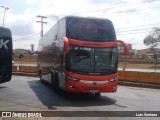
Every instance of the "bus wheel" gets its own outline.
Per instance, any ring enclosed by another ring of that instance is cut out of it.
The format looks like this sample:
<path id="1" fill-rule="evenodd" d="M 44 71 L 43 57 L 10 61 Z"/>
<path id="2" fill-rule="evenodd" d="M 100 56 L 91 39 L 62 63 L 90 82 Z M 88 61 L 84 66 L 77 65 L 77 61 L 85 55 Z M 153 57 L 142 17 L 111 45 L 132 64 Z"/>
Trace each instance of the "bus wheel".
<path id="1" fill-rule="evenodd" d="M 55 84 L 55 74 L 53 72 L 51 75 L 51 84 L 54 89 L 56 85 Z"/>
<path id="2" fill-rule="evenodd" d="M 93 94 L 98 97 L 99 96 L 101 96 L 101 93 L 100 92 L 97 92 Z"/>
<path id="3" fill-rule="evenodd" d="M 38 75 L 39 77 L 41 82 L 43 82 L 42 75 L 42 71 L 40 70 L 38 71 Z"/>
<path id="4" fill-rule="evenodd" d="M 59 87 L 59 80 L 58 73 L 56 73 L 55 76 L 55 87 L 54 85 L 55 89 L 57 89 L 58 91 Z"/>

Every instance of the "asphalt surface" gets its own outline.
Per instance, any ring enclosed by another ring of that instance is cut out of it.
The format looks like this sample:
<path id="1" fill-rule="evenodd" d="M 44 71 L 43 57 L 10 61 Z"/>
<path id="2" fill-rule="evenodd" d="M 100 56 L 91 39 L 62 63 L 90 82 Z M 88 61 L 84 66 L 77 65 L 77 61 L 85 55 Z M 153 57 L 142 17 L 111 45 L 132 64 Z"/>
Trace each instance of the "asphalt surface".
<path id="1" fill-rule="evenodd" d="M 100 97 L 96 97 L 92 94 L 84 94 L 66 93 L 61 91 L 57 91 L 53 90 L 51 86 L 49 84 L 45 83 L 41 83 L 38 78 L 34 77 L 13 76 L 11 81 L 6 83 L 0 84 L 0 111 L 160 111 L 160 90 L 158 89 L 141 88 L 133 87 L 120 86 L 118 87 L 118 91 L 115 93 L 102 93 Z M 133 117 L 122 118 L 125 120 L 131 119 L 150 120 L 155 119 L 159 120 L 160 118 L 152 118 L 140 117 L 142 118 L 134 117 Z M 106 117 L 88 117 L 86 119 L 92 120 L 99 119 L 106 120 L 111 120 L 114 118 Z M 76 118 L 72 117 L 74 118 L 67 117 L 69 118 L 64 118 L 54 117 L 54 119 L 66 119 L 71 120 Z M 14 120 L 21 119 L 22 118 L 0 118 L 0 120 L 16 119 Z M 84 118 L 79 117 L 75 119 L 82 119 L 84 120 Z M 122 119 L 116 117 L 115 120 L 117 120 Z M 45 118 L 40 118 L 42 119 L 40 120 L 47 119 Z M 34 118 L 34 120 L 36 120 L 39 118 Z M 47 118 L 48 119 L 53 119 L 51 118 Z"/>

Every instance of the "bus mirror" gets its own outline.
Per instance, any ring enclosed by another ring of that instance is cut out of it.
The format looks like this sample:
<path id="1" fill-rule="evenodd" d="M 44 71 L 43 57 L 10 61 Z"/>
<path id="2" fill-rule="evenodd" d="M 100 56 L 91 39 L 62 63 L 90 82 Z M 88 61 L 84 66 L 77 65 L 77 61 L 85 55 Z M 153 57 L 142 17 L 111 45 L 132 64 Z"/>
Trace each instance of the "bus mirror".
<path id="1" fill-rule="evenodd" d="M 67 53 L 69 52 L 69 43 L 67 37 L 62 38 L 64 39 L 64 52 Z"/>
<path id="2" fill-rule="evenodd" d="M 121 40 L 117 40 L 117 43 L 123 44 L 124 46 L 124 50 L 125 58 L 129 53 L 129 49 L 128 44 Z"/>

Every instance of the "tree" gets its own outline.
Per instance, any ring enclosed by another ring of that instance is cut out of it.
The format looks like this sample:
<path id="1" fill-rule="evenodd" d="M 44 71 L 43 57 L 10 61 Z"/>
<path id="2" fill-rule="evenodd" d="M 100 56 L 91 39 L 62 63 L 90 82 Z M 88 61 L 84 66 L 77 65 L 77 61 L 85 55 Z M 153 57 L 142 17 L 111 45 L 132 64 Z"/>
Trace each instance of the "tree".
<path id="1" fill-rule="evenodd" d="M 153 27 L 153 31 L 145 37 L 144 42 L 144 44 L 152 49 L 156 48 L 160 46 L 160 28 L 155 27 L 154 29 Z"/>
<path id="2" fill-rule="evenodd" d="M 150 34 L 145 37 L 144 42 L 145 45 L 150 47 L 151 52 L 153 52 L 154 53 L 155 65 L 157 65 L 157 59 L 158 61 L 157 56 L 157 52 L 156 47 L 157 49 L 160 45 L 160 28 L 155 27 L 154 29 L 153 27 L 153 30 Z M 155 70 L 156 72 L 156 68 L 155 66 Z"/>

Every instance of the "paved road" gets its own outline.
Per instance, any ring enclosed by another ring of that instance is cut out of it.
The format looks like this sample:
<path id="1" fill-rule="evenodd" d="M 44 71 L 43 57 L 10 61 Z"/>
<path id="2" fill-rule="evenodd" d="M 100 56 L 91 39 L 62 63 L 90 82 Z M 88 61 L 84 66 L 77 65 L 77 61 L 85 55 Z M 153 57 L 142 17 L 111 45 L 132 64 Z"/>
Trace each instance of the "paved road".
<path id="1" fill-rule="evenodd" d="M 55 110 L 60 111 L 69 111 L 67 110 L 74 111 L 160 111 L 160 90 L 156 89 L 141 88 L 131 87 L 119 86 L 118 91 L 115 93 L 102 93 L 100 97 L 96 97 L 92 94 L 69 94 L 61 92 L 56 92 L 46 83 L 41 83 L 38 78 L 31 77 L 13 76 L 12 81 L 8 82 L 9 83 L 0 84 L 0 111 L 23 111 L 27 110 L 32 111 L 51 111 Z M 103 119 L 101 120 L 109 119 L 109 120 L 113 119 L 113 118 L 103 118 L 104 117 L 99 118 L 93 117 L 95 118 L 86 118 L 91 120 L 98 119 Z M 126 119 L 135 119 L 133 120 L 138 119 L 138 118 L 123 118 Z M 147 120 L 145 118 L 139 118 L 139 119 L 144 120 L 142 119 Z M 67 118 L 70 120 L 75 119 L 73 118 Z M 8 120 L 7 118 L 3 118 L 3 120 Z M 115 119 L 117 120 L 120 118 L 114 118 Z M 81 118 L 75 118 L 77 119 L 83 119 Z M 148 120 L 150 120 L 150 118 L 147 119 Z M 59 118 L 54 118 L 57 119 Z"/>

